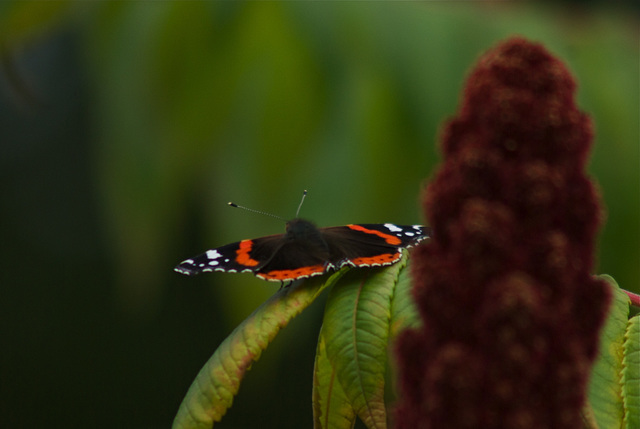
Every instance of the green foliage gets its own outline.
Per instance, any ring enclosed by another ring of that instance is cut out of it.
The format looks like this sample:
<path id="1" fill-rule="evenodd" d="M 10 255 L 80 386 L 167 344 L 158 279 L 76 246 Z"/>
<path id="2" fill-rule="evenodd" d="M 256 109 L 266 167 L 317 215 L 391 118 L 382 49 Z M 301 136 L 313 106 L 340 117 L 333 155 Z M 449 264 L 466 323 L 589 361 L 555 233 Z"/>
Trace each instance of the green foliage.
<path id="1" fill-rule="evenodd" d="M 346 268 L 328 277 L 314 278 L 306 282 L 300 282 L 287 288 L 283 288 L 264 303 L 231 333 L 218 348 L 197 376 L 181 405 L 174 421 L 173 428 L 211 428 L 215 422 L 220 421 L 232 403 L 245 373 L 253 362 L 258 360 L 262 352 L 285 325 L 316 299 L 324 289 L 333 284 L 345 273 Z"/>
<path id="2" fill-rule="evenodd" d="M 392 320 L 407 321 L 392 313 L 392 309 L 397 310 L 398 306 L 392 306 L 396 292 L 402 289 L 405 293 L 409 288 L 409 279 L 403 276 L 403 282 L 399 284 L 399 273 L 405 269 L 406 257 L 402 262 L 386 269 L 362 270 L 354 270 L 346 275 L 331 291 L 326 306 L 320 341 L 326 345 L 319 346 L 318 355 L 323 355 L 325 346 L 328 363 L 333 370 L 330 372 L 333 385 L 339 385 L 338 395 L 344 395 L 353 412 L 370 428 L 386 428 L 387 417 L 384 394 L 385 378 Z M 315 395 L 317 399 L 322 401 L 320 408 L 321 414 L 315 416 L 315 421 L 323 423 L 332 421 L 331 396 L 327 393 Z M 320 384 L 317 389 L 321 388 L 331 383 L 322 379 L 321 374 L 316 374 L 314 380 Z M 318 428 L 329 428 L 334 426 L 321 424 Z M 342 408 L 339 414 L 343 415 Z M 318 412 L 318 407 L 313 409 Z"/>
<path id="3" fill-rule="evenodd" d="M 624 428 L 629 429 L 640 428 L 640 315 L 637 315 L 628 321 L 625 333 L 625 338 L 623 348 L 622 371 L 620 381 L 622 388 L 622 396 L 624 412 Z"/>
<path id="4" fill-rule="evenodd" d="M 357 416 L 370 428 L 387 428 L 387 414 L 384 395 L 385 378 L 390 340 L 403 327 L 415 325 L 417 317 L 410 304 L 410 282 L 405 270 L 407 259 L 406 255 L 400 262 L 390 267 L 368 269 L 342 270 L 328 277 L 317 278 L 283 289 L 269 299 L 231 333 L 215 352 L 197 376 L 180 407 L 173 428 L 209 428 L 222 417 L 230 406 L 243 378 L 251 363 L 256 360 L 281 328 L 313 301 L 326 288 L 333 285 L 326 304 L 324 319 L 318 342 L 314 375 L 313 402 L 315 428 L 352 428 Z"/>
<path id="5" fill-rule="evenodd" d="M 323 328 L 321 329 L 317 348 L 314 372 L 313 404 L 314 424 L 314 428 L 324 428 L 347 429 L 353 428 L 356 420 L 356 413 L 347 396 L 338 378 L 337 371 L 328 356 L 326 348 L 327 338 Z"/>
<path id="6" fill-rule="evenodd" d="M 628 320 L 630 299 L 618 286 L 611 276 L 603 276 L 611 285 L 613 298 L 606 322 L 601 333 L 600 352 L 597 360 L 593 367 L 590 382 L 588 399 L 599 428 L 637 428 L 638 415 L 640 415 L 639 393 L 640 379 L 637 372 L 640 367 L 640 355 L 638 348 L 640 338 L 637 333 L 637 327 L 640 320 L 640 315 Z"/>

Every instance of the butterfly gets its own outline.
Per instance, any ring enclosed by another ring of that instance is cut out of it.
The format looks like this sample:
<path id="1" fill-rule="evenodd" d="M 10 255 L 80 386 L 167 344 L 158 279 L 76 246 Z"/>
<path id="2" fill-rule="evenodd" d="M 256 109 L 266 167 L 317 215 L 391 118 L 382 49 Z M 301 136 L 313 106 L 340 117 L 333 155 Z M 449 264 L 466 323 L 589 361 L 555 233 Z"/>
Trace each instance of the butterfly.
<path id="1" fill-rule="evenodd" d="M 352 224 L 341 226 L 319 228 L 309 221 L 298 217 L 286 223 L 286 233 L 239 241 L 209 250 L 202 254 L 186 260 L 175 267 L 175 271 L 190 276 L 205 272 L 250 272 L 262 280 L 285 282 L 320 275 L 346 266 L 359 267 L 371 267 L 392 265 L 400 260 L 405 249 L 414 245 L 430 237 L 431 229 L 420 225 L 370 224 Z"/>

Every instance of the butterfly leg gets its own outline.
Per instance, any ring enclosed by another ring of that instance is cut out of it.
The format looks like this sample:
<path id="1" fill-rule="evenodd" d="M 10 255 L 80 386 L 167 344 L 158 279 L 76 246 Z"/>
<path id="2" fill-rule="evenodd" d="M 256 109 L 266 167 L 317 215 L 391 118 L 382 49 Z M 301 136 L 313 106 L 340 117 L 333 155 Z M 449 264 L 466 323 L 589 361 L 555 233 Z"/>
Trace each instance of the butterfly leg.
<path id="1" fill-rule="evenodd" d="M 279 291 L 292 285 L 294 281 L 292 280 L 281 280 L 280 282 L 280 286 Z"/>

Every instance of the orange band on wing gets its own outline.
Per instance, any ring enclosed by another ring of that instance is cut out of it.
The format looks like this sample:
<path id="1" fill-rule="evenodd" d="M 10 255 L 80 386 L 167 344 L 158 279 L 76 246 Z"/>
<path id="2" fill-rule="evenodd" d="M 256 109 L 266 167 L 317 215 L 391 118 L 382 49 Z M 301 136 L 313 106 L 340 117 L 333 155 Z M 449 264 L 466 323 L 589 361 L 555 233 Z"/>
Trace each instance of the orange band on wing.
<path id="1" fill-rule="evenodd" d="M 290 280 L 299 278 L 303 277 L 307 277 L 312 275 L 322 273 L 325 271 L 325 267 L 322 265 L 318 265 L 314 266 L 302 267 L 301 268 L 290 270 L 277 270 L 266 272 L 257 273 L 256 276 L 267 280 Z"/>
<path id="2" fill-rule="evenodd" d="M 394 245 L 400 245 L 402 242 L 398 237 L 375 230 L 365 228 L 359 225 L 351 224 L 347 225 L 350 229 L 363 232 L 369 234 L 377 235 L 385 240 L 387 244 Z"/>
<path id="3" fill-rule="evenodd" d="M 398 261 L 401 257 L 401 253 L 397 252 L 392 254 L 384 254 L 368 257 L 355 258 L 350 261 L 356 266 L 386 265 L 394 263 Z"/>
<path id="4" fill-rule="evenodd" d="M 252 240 L 244 240 L 239 243 L 239 247 L 237 251 L 236 261 L 238 264 L 250 267 L 257 266 L 260 262 L 253 259 L 249 256 L 250 251 L 252 250 L 253 242 Z"/>

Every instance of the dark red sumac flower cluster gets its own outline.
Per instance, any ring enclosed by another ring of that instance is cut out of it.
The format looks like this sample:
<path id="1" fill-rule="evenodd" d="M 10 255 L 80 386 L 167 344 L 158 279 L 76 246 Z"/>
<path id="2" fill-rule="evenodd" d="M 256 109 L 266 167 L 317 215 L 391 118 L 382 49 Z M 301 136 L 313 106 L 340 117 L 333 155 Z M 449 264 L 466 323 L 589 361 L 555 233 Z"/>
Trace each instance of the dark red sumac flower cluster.
<path id="1" fill-rule="evenodd" d="M 597 193 L 584 171 L 592 140 L 592 126 L 589 118 L 578 110 L 574 102 L 575 84 L 566 67 L 538 44 L 514 37 L 484 55 L 468 78 L 459 114 L 447 123 L 442 138 L 443 163 L 425 193 L 423 203 L 429 225 L 434 229 L 433 239 L 415 249 L 412 256 L 414 294 L 424 327 L 402 333 L 397 346 L 400 396 L 395 415 L 397 428 L 521 428 L 581 428 L 581 414 L 590 367 L 597 353 L 598 335 L 610 300 L 606 283 L 592 277 L 594 245 L 601 216 Z"/>

